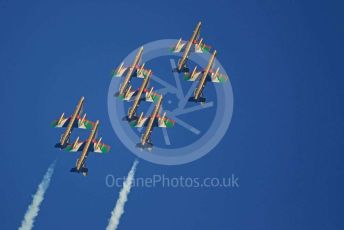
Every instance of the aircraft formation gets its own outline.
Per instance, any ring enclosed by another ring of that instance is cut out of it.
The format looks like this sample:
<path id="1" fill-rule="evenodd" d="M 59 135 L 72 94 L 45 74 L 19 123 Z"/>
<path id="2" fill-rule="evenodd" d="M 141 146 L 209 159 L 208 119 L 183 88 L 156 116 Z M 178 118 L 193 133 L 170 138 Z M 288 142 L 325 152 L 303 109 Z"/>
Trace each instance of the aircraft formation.
<path id="1" fill-rule="evenodd" d="M 123 62 L 113 71 L 113 77 L 122 77 L 125 75 L 117 93 L 114 95 L 118 98 L 128 102 L 133 101 L 132 106 L 129 108 L 127 116 L 123 119 L 128 121 L 131 127 L 141 128 L 142 127 L 146 127 L 146 128 L 141 137 L 140 142 L 136 146 L 142 149 L 146 149 L 151 150 L 153 146 L 151 139 L 151 134 L 154 127 L 167 128 L 173 127 L 175 123 L 174 121 L 166 117 L 166 112 L 160 117 L 160 112 L 162 104 L 163 96 L 158 94 L 153 91 L 153 86 L 149 91 L 148 86 L 152 74 L 151 70 L 145 68 L 145 64 L 140 64 L 144 48 L 140 47 L 136 54 L 134 59 L 131 65 L 125 67 Z M 184 79 L 188 81 L 194 81 L 198 80 L 199 82 L 194 92 L 193 96 L 189 98 L 189 101 L 196 102 L 205 103 L 206 99 L 204 96 L 203 91 L 207 82 L 221 83 L 226 81 L 229 77 L 220 73 L 218 67 L 214 72 L 213 67 L 217 52 L 216 50 L 213 52 L 205 69 L 201 71 L 197 71 L 196 65 L 190 74 L 187 64 L 191 51 L 200 54 L 210 52 L 211 47 L 203 43 L 203 39 L 200 36 L 201 22 L 198 22 L 189 40 L 185 42 L 180 38 L 175 46 L 170 49 L 173 53 L 182 53 L 182 55 L 178 62 L 177 68 L 173 69 L 173 71 L 184 74 Z M 138 117 L 137 115 L 137 111 L 141 101 L 156 103 L 153 111 L 149 117 L 145 117 L 142 111 Z M 143 80 L 142 84 L 138 90 L 132 90 L 131 81 L 133 77 L 144 79 Z"/>
<path id="2" fill-rule="evenodd" d="M 216 71 L 212 70 L 217 53 L 216 49 L 212 54 L 205 69 L 201 71 L 197 71 L 197 66 L 195 66 L 193 70 L 190 74 L 187 62 L 191 52 L 192 51 L 199 54 L 206 53 L 210 53 L 211 46 L 207 45 L 203 43 L 203 38 L 199 38 L 200 36 L 201 22 L 198 22 L 190 38 L 187 42 L 182 42 L 182 39 L 180 38 L 175 46 L 170 50 L 174 53 L 178 53 L 183 52 L 182 57 L 179 59 L 177 68 L 173 70 L 179 73 L 184 73 L 184 79 L 188 81 L 199 81 L 198 85 L 195 90 L 193 96 L 189 98 L 189 101 L 205 103 L 206 99 L 204 96 L 203 91 L 207 82 L 221 83 L 225 82 L 229 77 L 224 74 L 219 73 L 219 68 L 217 68 Z"/>
<path id="3" fill-rule="evenodd" d="M 77 173 L 81 173 L 85 176 L 89 175 L 88 174 L 88 169 L 86 166 L 86 159 L 89 153 L 89 152 L 100 153 L 106 153 L 110 151 L 110 146 L 101 142 L 102 137 L 97 140 L 97 135 L 99 124 L 99 119 L 95 122 L 90 121 L 86 119 L 86 113 L 82 116 L 85 97 L 81 97 L 73 113 L 70 117 L 65 117 L 63 112 L 58 120 L 53 120 L 52 126 L 56 128 L 66 128 L 64 132 L 61 136 L 60 141 L 54 147 L 70 152 L 81 152 L 81 156 L 77 159 L 76 164 L 70 171 Z M 79 137 L 72 143 L 70 140 L 71 135 L 74 128 L 85 129 L 91 131 L 88 137 L 85 141 L 79 141 Z"/>
<path id="4" fill-rule="evenodd" d="M 152 74 L 152 70 L 148 69 L 145 69 L 144 64 L 140 65 L 143 51 L 143 47 L 140 47 L 132 63 L 127 68 L 122 62 L 119 67 L 113 71 L 113 77 L 122 77 L 126 73 L 118 92 L 115 94 L 118 98 L 128 102 L 132 102 L 132 104 L 128 111 L 128 113 L 124 120 L 128 121 L 129 125 L 136 128 L 147 127 L 141 137 L 140 143 L 136 145 L 138 148 L 151 150 L 153 146 L 151 139 L 151 134 L 154 127 L 166 128 L 167 127 L 173 127 L 175 122 L 172 120 L 167 118 L 165 112 L 162 117 L 160 114 L 163 96 L 154 92 L 153 87 L 149 89 L 148 87 Z M 152 103 L 156 103 L 153 111 L 149 117 L 145 116 L 142 111 L 138 117 L 137 112 L 139 106 L 142 101 Z M 131 81 L 133 77 L 142 78 L 143 80 L 141 85 L 137 90 L 132 90 Z"/>
<path id="5" fill-rule="evenodd" d="M 162 128 L 170 128 L 174 127 L 175 122 L 167 117 L 165 112 L 161 115 L 162 110 L 163 96 L 155 92 L 153 87 L 149 88 L 149 84 L 153 73 L 151 69 L 147 69 L 141 61 L 144 48 L 140 47 L 137 52 L 132 63 L 128 64 L 121 63 L 117 68 L 113 70 L 112 77 L 124 78 L 115 96 L 126 103 L 132 103 L 127 114 L 123 119 L 133 128 L 145 128 L 140 140 L 136 147 L 151 150 L 153 146 L 151 135 L 155 127 Z M 53 121 L 52 126 L 58 128 L 65 128 L 65 130 L 55 147 L 69 152 L 81 152 L 81 156 L 77 159 L 76 164 L 70 171 L 77 173 L 81 173 L 85 176 L 89 174 L 86 165 L 86 160 L 90 152 L 99 153 L 106 153 L 110 151 L 110 146 L 103 143 L 100 137 L 97 141 L 97 136 L 99 125 L 99 119 L 95 122 L 86 119 L 86 113 L 82 116 L 85 97 L 82 97 L 71 116 L 65 118 L 63 113 L 58 120 Z M 211 55 L 205 70 L 198 71 L 196 65 L 190 74 L 188 64 L 188 60 L 192 51 L 197 54 L 210 53 L 211 47 L 203 43 L 203 39 L 200 37 L 201 21 L 196 26 L 189 40 L 185 42 L 180 38 L 175 46 L 170 48 L 172 53 L 182 53 L 177 66 L 173 71 L 184 75 L 184 79 L 188 81 L 199 81 L 193 95 L 189 99 L 189 101 L 203 104 L 206 100 L 203 91 L 207 82 L 224 83 L 229 77 L 219 72 L 219 68 L 213 69 L 215 59 L 217 54 L 216 49 Z M 85 141 L 80 141 L 78 136 L 74 142 L 70 141 L 72 132 L 74 128 L 90 130 L 90 134 Z M 151 114 L 146 117 L 142 111 L 138 116 L 138 109 L 142 101 L 149 103 L 155 103 L 154 108 Z M 141 79 L 142 83 L 138 89 L 132 89 L 131 82 L 133 78 Z"/>

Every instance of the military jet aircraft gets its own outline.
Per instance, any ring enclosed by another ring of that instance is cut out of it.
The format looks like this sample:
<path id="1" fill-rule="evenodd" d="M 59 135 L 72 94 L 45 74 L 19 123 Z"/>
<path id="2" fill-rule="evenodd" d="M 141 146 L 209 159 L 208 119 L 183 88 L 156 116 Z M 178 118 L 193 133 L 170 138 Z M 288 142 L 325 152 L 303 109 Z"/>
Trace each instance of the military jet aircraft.
<path id="1" fill-rule="evenodd" d="M 57 120 L 53 120 L 52 126 L 58 128 L 62 128 L 62 127 L 66 128 L 65 132 L 62 134 L 59 143 L 56 144 L 55 147 L 64 149 L 69 142 L 70 136 L 72 132 L 73 128 L 88 129 L 92 129 L 94 125 L 93 121 L 86 120 L 86 115 L 85 113 L 83 117 L 79 117 L 82 112 L 84 101 L 84 97 L 82 97 L 78 103 L 72 115 L 68 118 L 64 117 L 64 113 L 62 113 L 61 117 Z"/>
<path id="2" fill-rule="evenodd" d="M 195 67 L 191 74 L 192 75 L 186 74 L 185 75 L 185 80 L 192 81 L 199 80 L 198 86 L 194 92 L 194 96 L 190 97 L 189 101 L 205 103 L 206 99 L 203 95 L 203 91 L 205 87 L 207 81 L 210 81 L 216 83 L 221 83 L 225 82 L 228 78 L 228 76 L 224 74 L 219 73 L 219 68 L 216 69 L 216 71 L 212 70 L 213 66 L 217 52 L 216 49 L 211 56 L 208 63 L 206 68 L 202 71 L 197 71 L 197 67 Z"/>
<path id="3" fill-rule="evenodd" d="M 121 98 L 124 98 L 125 93 L 128 91 L 132 77 L 144 78 L 148 74 L 148 70 L 144 68 L 144 64 L 143 63 L 140 67 L 139 63 L 141 59 L 143 51 L 143 47 L 140 47 L 132 63 L 129 67 L 124 67 L 124 63 L 121 63 L 119 67 L 115 70 L 113 72 L 113 77 L 122 77 L 126 72 L 126 75 L 121 85 L 120 84 L 119 92 L 115 95 Z"/>
<path id="4" fill-rule="evenodd" d="M 76 162 L 76 166 L 70 170 L 72 172 L 81 173 L 85 176 L 89 175 L 88 174 L 88 168 L 86 168 L 86 159 L 89 153 L 90 152 L 101 153 L 105 153 L 109 152 L 110 148 L 110 146 L 105 144 L 101 142 L 102 137 L 98 140 L 96 140 L 96 137 L 99 124 L 99 121 L 97 120 L 89 136 L 86 141 L 83 141 L 79 142 L 79 137 L 77 138 L 73 144 L 69 144 L 65 149 L 66 151 L 71 152 L 76 152 L 81 151 L 81 155 Z"/>
<path id="5" fill-rule="evenodd" d="M 138 147 L 142 149 L 146 149 L 151 150 L 153 146 L 152 142 L 150 137 L 154 127 L 166 128 L 170 128 L 174 126 L 175 122 L 173 120 L 166 118 L 166 113 L 163 114 L 163 116 L 159 116 L 159 114 L 162 102 L 163 97 L 161 95 L 158 99 L 153 111 L 150 116 L 151 117 L 143 117 L 143 113 L 141 113 L 138 119 L 131 121 L 131 126 L 139 128 L 144 126 L 146 127 L 145 131 L 142 136 L 140 142 L 137 146 Z"/>
<path id="6" fill-rule="evenodd" d="M 189 72 L 189 70 L 187 67 L 186 63 L 190 54 L 191 50 L 195 51 L 197 53 L 209 52 L 210 50 L 210 46 L 203 43 L 202 44 L 203 40 L 202 38 L 198 40 L 199 36 L 200 36 L 201 22 L 198 22 L 193 32 L 191 37 L 187 42 L 183 42 L 181 38 L 178 41 L 176 45 L 172 48 L 172 52 L 174 53 L 178 53 L 183 52 L 182 57 L 179 59 L 177 67 L 174 71 L 181 72 Z"/>
<path id="7" fill-rule="evenodd" d="M 160 95 L 156 94 L 153 90 L 153 86 L 150 90 L 148 90 L 148 86 L 150 79 L 151 75 L 151 71 L 150 70 L 142 83 L 142 84 L 138 90 L 132 91 L 130 87 L 128 91 L 127 91 L 124 97 L 125 102 L 126 101 L 130 101 L 134 98 L 133 105 L 129 108 L 127 116 L 126 115 L 125 120 L 131 121 L 135 119 L 137 119 L 136 112 L 141 102 L 141 101 L 152 102 L 156 102 L 158 98 Z"/>

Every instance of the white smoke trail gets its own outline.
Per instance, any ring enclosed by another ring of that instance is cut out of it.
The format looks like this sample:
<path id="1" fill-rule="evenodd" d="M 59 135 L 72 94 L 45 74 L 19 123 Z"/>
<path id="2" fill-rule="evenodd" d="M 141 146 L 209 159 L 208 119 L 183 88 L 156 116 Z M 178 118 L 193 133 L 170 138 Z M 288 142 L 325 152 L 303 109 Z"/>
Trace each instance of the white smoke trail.
<path id="1" fill-rule="evenodd" d="M 106 226 L 106 230 L 116 230 L 119 224 L 120 219 L 122 215 L 124 212 L 124 206 L 126 202 L 131 189 L 132 183 L 134 179 L 136 168 L 138 162 L 139 161 L 135 160 L 130 171 L 129 172 L 127 177 L 123 184 L 123 188 L 120 192 L 119 197 L 116 203 L 116 205 L 111 214 L 111 218 L 110 219 L 107 228 Z"/>
<path id="2" fill-rule="evenodd" d="M 37 190 L 33 197 L 32 203 L 29 206 L 22 221 L 21 226 L 18 230 L 31 230 L 33 227 L 35 219 L 37 216 L 40 209 L 40 205 L 44 199 L 44 195 L 49 186 L 51 178 L 53 174 L 55 165 L 55 162 L 53 162 L 48 169 L 39 185 Z"/>

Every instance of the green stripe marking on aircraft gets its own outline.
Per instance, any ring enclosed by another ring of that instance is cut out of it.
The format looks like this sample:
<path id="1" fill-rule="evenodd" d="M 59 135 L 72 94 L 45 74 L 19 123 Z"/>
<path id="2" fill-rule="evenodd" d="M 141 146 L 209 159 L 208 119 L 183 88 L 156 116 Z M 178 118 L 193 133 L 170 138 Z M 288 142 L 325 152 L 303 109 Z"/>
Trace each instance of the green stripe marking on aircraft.
<path id="1" fill-rule="evenodd" d="M 101 148 L 101 152 L 104 153 L 109 152 L 110 148 L 111 147 L 103 145 Z"/>
<path id="2" fill-rule="evenodd" d="M 220 77 L 219 80 L 222 84 L 223 83 L 226 81 L 226 78 L 222 77 Z"/>
<path id="3" fill-rule="evenodd" d="M 154 94 L 152 96 L 153 101 L 156 102 L 157 102 L 160 97 L 160 95 Z"/>
<path id="4" fill-rule="evenodd" d="M 116 73 L 115 69 L 114 71 L 113 69 L 111 73 L 112 77 L 115 77 Z"/>
<path id="5" fill-rule="evenodd" d="M 173 122 L 170 120 L 166 120 L 165 123 L 166 127 L 170 128 L 174 126 L 174 122 Z"/>
<path id="6" fill-rule="evenodd" d="M 85 124 L 86 129 L 92 129 L 93 128 L 93 124 L 91 122 L 85 121 L 84 126 Z"/>
<path id="7" fill-rule="evenodd" d="M 190 74 L 186 73 L 184 73 L 184 80 L 189 80 L 190 78 Z"/>
<path id="8" fill-rule="evenodd" d="M 66 151 L 70 152 L 72 149 L 72 145 L 68 145 L 65 149 Z"/>
<path id="9" fill-rule="evenodd" d="M 131 127 L 135 127 L 137 123 L 137 121 L 131 121 L 130 124 Z"/>
<path id="10" fill-rule="evenodd" d="M 202 51 L 209 52 L 210 52 L 210 47 L 206 46 L 204 46 L 203 48 L 202 46 Z"/>

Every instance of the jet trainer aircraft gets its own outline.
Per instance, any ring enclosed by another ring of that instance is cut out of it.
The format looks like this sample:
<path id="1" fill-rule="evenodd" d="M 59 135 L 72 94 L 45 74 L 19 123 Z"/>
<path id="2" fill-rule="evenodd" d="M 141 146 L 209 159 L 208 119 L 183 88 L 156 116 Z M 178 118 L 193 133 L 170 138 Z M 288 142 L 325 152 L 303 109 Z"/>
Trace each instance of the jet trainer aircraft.
<path id="1" fill-rule="evenodd" d="M 172 52 L 176 53 L 183 52 L 182 57 L 179 59 L 177 68 L 173 71 L 182 72 L 189 72 L 189 70 L 186 65 L 189 55 L 191 51 L 191 48 L 194 48 L 194 51 L 197 53 L 209 52 L 210 50 L 210 46 L 204 44 L 203 42 L 203 38 L 202 37 L 199 41 L 198 39 L 200 35 L 201 23 L 199 21 L 190 39 L 186 42 L 182 42 L 182 41 L 181 37 L 173 49 L 172 47 Z"/>
<path id="2" fill-rule="evenodd" d="M 65 131 L 62 135 L 60 139 L 60 142 L 55 145 L 55 147 L 60 148 L 62 149 L 66 147 L 69 142 L 71 133 L 72 133 L 73 128 L 87 129 L 91 129 L 94 125 L 94 123 L 88 120 L 86 120 L 86 113 L 81 119 L 80 115 L 82 112 L 84 101 L 84 97 L 82 97 L 78 103 L 73 113 L 70 117 L 66 118 L 64 117 L 64 113 L 62 113 L 61 117 L 57 120 L 53 121 L 52 126 L 58 128 L 66 127 Z"/>
<path id="3" fill-rule="evenodd" d="M 207 81 L 211 81 L 217 83 L 221 83 L 225 82 L 228 78 L 228 76 L 224 74 L 219 73 L 219 68 L 217 68 L 215 72 L 211 69 L 214 63 L 215 58 L 217 53 L 216 49 L 210 58 L 208 63 L 207 66 L 204 71 L 199 71 L 199 72 L 195 69 L 198 67 L 195 67 L 191 74 L 191 75 L 186 74 L 185 77 L 186 80 L 191 81 L 199 80 L 198 86 L 194 92 L 194 96 L 189 99 L 189 101 L 200 102 L 205 103 L 206 99 L 203 95 L 203 90 Z"/>
<path id="4" fill-rule="evenodd" d="M 150 117 L 143 117 L 143 111 L 140 115 L 138 119 L 134 120 L 131 122 L 131 126 L 139 128 L 145 126 L 146 126 L 146 130 L 142 136 L 139 144 L 137 144 L 137 147 L 144 149 L 152 149 L 153 145 L 150 137 L 154 127 L 166 128 L 170 128 L 174 126 L 175 121 L 174 121 L 170 119 L 166 118 L 166 113 L 164 113 L 160 118 L 159 114 L 162 102 L 163 97 L 161 95 L 158 99 L 158 100 Z"/>
<path id="5" fill-rule="evenodd" d="M 113 76 L 116 77 L 122 77 L 126 71 L 126 75 L 121 85 L 120 84 L 119 92 L 117 93 L 120 98 L 123 98 L 130 86 L 130 82 L 133 76 L 134 77 L 143 78 L 147 76 L 148 70 L 144 69 L 144 64 L 140 65 L 139 67 L 139 63 L 141 59 L 143 51 L 143 47 L 140 47 L 132 63 L 129 67 L 124 67 L 124 63 L 121 63 L 119 67 L 113 72 Z"/>
<path id="6" fill-rule="evenodd" d="M 135 96 L 135 98 L 131 107 L 129 108 L 127 116 L 125 118 L 126 120 L 131 121 L 135 119 L 137 119 L 136 112 L 142 100 L 144 100 L 147 102 L 155 102 L 160 95 L 159 95 L 154 92 L 153 91 L 153 86 L 149 91 L 148 88 L 147 90 L 151 75 L 151 71 L 149 69 L 149 71 L 143 82 L 141 86 L 138 90 L 134 91 L 131 91 L 129 87 L 129 89 L 125 95 L 124 100 L 129 101 Z M 145 93 L 144 97 L 143 93 Z"/>
<path id="7" fill-rule="evenodd" d="M 88 168 L 86 168 L 86 159 L 88 155 L 89 152 L 101 153 L 105 153 L 109 152 L 110 148 L 111 147 L 101 142 L 101 137 L 97 142 L 96 137 L 99 124 L 99 120 L 97 120 L 87 140 L 79 142 L 79 137 L 77 138 L 73 144 L 69 144 L 65 149 L 67 151 L 72 152 L 76 152 L 80 151 L 82 152 L 80 158 L 76 161 L 76 165 L 75 167 L 71 169 L 71 172 L 81 173 L 85 176 L 89 175 L 88 174 Z"/>

